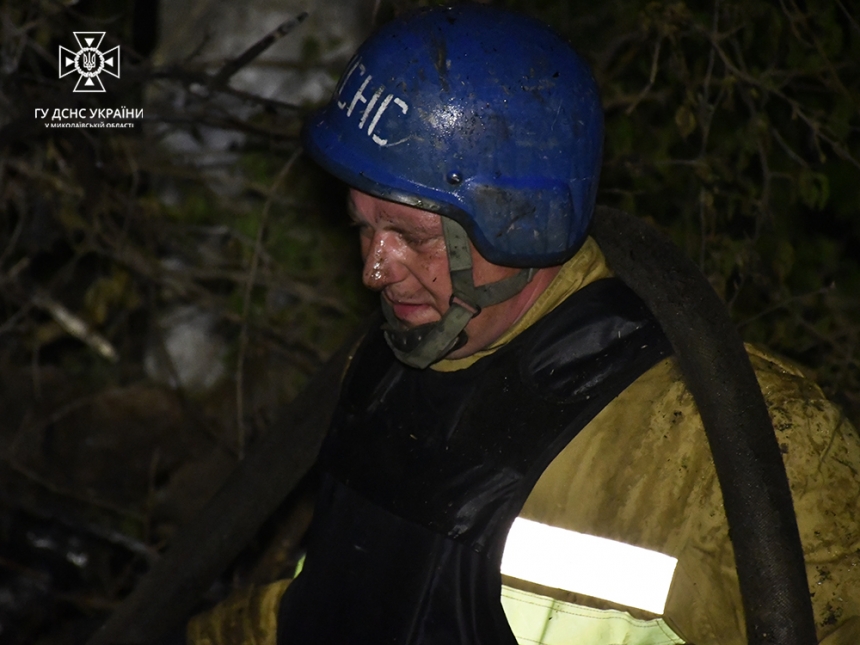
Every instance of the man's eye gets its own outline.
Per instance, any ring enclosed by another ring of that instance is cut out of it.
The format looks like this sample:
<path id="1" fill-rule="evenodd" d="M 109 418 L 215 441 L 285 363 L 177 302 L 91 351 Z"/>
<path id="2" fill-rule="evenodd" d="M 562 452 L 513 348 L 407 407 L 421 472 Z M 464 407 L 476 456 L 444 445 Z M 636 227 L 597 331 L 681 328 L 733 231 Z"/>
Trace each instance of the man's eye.
<path id="1" fill-rule="evenodd" d="M 409 246 L 416 247 L 421 247 L 426 245 L 433 241 L 436 238 L 432 236 L 428 236 L 405 234 L 401 233 L 401 237 Z"/>
<path id="2" fill-rule="evenodd" d="M 351 228 L 357 229 L 360 235 L 364 236 L 369 235 L 370 231 L 370 226 L 363 222 L 355 220 L 351 220 L 349 224 Z"/>
<path id="3" fill-rule="evenodd" d="M 395 231 L 404 242 L 410 246 L 415 247 L 423 246 L 432 242 L 439 238 L 428 231 L 414 230 L 394 229 Z"/>

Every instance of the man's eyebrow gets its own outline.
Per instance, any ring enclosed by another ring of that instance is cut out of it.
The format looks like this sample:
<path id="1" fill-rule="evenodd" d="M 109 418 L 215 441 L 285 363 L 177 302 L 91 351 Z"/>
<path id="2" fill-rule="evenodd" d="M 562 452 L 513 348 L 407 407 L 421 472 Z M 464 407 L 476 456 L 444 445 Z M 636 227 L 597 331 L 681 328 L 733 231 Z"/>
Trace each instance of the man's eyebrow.
<path id="1" fill-rule="evenodd" d="M 410 219 L 405 219 L 389 213 L 387 209 L 383 208 L 381 214 L 384 219 L 391 228 L 401 232 L 415 233 L 429 235 L 436 235 L 436 228 L 433 224 L 428 224 Z"/>
<path id="2" fill-rule="evenodd" d="M 422 223 L 414 222 L 406 222 L 393 215 L 386 209 L 382 207 L 381 216 L 388 228 L 402 234 L 414 234 L 431 236 L 435 236 L 442 233 L 436 231 L 436 227 Z M 352 199 L 348 196 L 346 205 L 348 217 L 355 223 L 364 224 L 366 220 L 361 216 Z"/>

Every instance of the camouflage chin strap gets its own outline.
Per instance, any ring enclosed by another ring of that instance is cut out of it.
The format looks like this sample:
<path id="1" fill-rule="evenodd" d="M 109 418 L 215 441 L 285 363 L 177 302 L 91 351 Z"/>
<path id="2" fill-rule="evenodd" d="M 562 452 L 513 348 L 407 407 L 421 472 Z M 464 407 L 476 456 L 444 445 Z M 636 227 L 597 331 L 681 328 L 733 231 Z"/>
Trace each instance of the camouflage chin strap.
<path id="1" fill-rule="evenodd" d="M 473 278 L 471 253 L 467 234 L 460 224 L 447 217 L 442 217 L 443 228 L 452 284 L 452 295 L 449 302 L 449 308 L 439 321 L 409 328 L 398 320 L 386 300 L 382 297 L 382 307 L 386 322 L 383 328 L 387 342 L 398 359 L 409 366 L 424 369 L 466 343 L 468 338 L 464 329 L 469 321 L 480 313 L 482 308 L 505 301 L 517 294 L 532 280 L 537 269 L 524 269 L 512 276 L 496 282 L 476 287 Z"/>

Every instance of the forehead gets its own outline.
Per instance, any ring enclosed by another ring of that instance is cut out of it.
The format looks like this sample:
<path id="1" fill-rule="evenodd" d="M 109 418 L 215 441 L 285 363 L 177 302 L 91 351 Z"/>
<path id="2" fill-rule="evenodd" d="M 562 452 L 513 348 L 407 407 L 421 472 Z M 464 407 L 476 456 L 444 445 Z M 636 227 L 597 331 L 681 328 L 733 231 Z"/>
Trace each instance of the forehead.
<path id="1" fill-rule="evenodd" d="M 381 199 L 352 188 L 349 192 L 348 201 L 348 209 L 350 216 L 354 219 L 374 225 L 389 225 L 424 230 L 430 232 L 442 232 L 441 216 L 432 212 L 406 205 Z"/>

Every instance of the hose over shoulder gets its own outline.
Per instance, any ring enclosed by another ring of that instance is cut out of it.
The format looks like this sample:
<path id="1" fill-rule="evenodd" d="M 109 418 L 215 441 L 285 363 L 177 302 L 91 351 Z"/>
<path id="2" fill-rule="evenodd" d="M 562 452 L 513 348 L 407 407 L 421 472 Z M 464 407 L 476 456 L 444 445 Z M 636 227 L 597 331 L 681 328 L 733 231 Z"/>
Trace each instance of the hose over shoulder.
<path id="1" fill-rule="evenodd" d="M 164 555 L 152 568 L 89 641 L 86 645 L 148 645 L 157 641 L 181 624 L 203 593 L 239 553 L 313 465 L 327 429 L 339 394 L 341 378 L 358 340 L 380 320 L 374 315 L 363 322 L 353 337 L 333 355 L 266 433 L 252 446 L 247 455 L 216 494 L 187 525 L 180 528 Z"/>
<path id="2" fill-rule="evenodd" d="M 748 642 L 752 645 L 813 645 L 817 642 L 801 544 L 785 469 L 763 397 L 742 342 L 723 303 L 697 267 L 668 240 L 649 225 L 621 211 L 598 206 L 591 231 L 614 271 L 641 297 L 656 316 L 675 349 L 681 369 L 701 415 L 719 479 L 734 550 L 745 615 Z"/>

